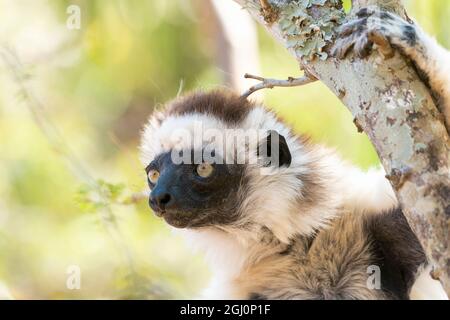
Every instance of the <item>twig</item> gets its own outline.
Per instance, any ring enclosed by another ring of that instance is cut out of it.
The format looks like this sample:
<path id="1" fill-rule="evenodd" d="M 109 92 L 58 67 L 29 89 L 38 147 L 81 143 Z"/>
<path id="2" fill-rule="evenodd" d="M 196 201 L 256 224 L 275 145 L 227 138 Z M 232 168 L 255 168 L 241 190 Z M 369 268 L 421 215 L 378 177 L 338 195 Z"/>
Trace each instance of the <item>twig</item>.
<path id="1" fill-rule="evenodd" d="M 122 204 L 127 205 L 131 204 L 135 204 L 148 199 L 149 195 L 149 192 L 147 191 L 143 191 L 141 192 L 137 192 L 133 193 L 130 195 L 125 199 L 120 202 Z"/>
<path id="2" fill-rule="evenodd" d="M 262 77 L 249 74 L 245 74 L 244 77 L 248 79 L 255 79 L 261 82 L 249 88 L 242 96 L 243 98 L 247 98 L 253 93 L 259 90 L 268 88 L 271 89 L 275 87 L 291 87 L 300 86 L 317 81 L 315 77 L 309 74 L 305 74 L 303 77 L 297 78 L 289 77 L 285 80 L 264 78 Z"/>

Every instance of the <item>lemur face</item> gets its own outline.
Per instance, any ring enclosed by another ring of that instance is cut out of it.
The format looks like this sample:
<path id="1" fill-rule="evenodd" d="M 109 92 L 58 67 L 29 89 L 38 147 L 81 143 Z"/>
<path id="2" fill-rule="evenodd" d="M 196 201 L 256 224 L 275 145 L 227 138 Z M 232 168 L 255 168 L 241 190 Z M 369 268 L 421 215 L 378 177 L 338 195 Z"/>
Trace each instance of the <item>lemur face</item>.
<path id="1" fill-rule="evenodd" d="M 296 187 L 301 184 L 297 177 L 305 172 L 291 167 L 291 162 L 295 163 L 285 136 L 291 135 L 289 129 L 282 125 L 272 113 L 232 93 L 221 91 L 197 92 L 177 99 L 167 104 L 163 111 L 154 113 L 144 131 L 141 147 L 142 153 L 142 160 L 146 168 L 147 178 L 150 189 L 149 205 L 156 215 L 165 219 L 168 224 L 178 228 L 193 228 L 213 226 L 227 227 L 246 226 L 261 220 L 262 208 L 273 208 L 275 204 L 280 210 L 290 205 L 288 201 L 296 201 L 297 196 Z M 298 150 L 299 146 L 292 136 L 288 142 Z"/>
<path id="2" fill-rule="evenodd" d="M 243 182 L 244 165 L 236 165 L 219 164 L 203 162 L 199 164 L 174 164 L 170 151 L 159 155 L 147 166 L 146 170 L 148 178 L 148 183 L 151 190 L 149 204 L 156 215 L 164 218 L 166 222 L 177 228 L 194 227 L 199 227 L 211 225 L 225 225 L 235 222 L 238 217 L 238 213 L 234 205 L 239 202 L 240 186 Z"/>

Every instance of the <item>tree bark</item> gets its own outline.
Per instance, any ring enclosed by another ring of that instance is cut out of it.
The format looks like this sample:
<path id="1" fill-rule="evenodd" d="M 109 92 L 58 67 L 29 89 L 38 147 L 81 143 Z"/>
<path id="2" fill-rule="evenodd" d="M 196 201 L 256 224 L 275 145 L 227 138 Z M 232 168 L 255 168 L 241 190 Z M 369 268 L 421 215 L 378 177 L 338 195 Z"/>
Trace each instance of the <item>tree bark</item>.
<path id="1" fill-rule="evenodd" d="M 327 85 L 342 101 L 354 116 L 356 125 L 367 134 L 374 145 L 409 223 L 419 239 L 430 261 L 435 266 L 431 276 L 440 280 L 450 297 L 450 244 L 449 240 L 450 218 L 450 139 L 440 113 L 427 86 L 419 77 L 414 67 L 399 53 L 386 61 L 376 52 L 367 59 L 355 58 L 340 60 L 327 56 L 336 36 L 336 29 L 346 18 L 340 0 L 299 0 L 295 1 L 281 0 L 262 1 L 258 0 L 234 0 L 250 12 L 254 18 L 266 27 L 268 31 L 286 47 L 298 61 L 301 68 L 313 75 Z M 354 0 L 351 14 L 360 8 L 373 4 L 381 6 L 406 18 L 406 12 L 399 0 Z"/>

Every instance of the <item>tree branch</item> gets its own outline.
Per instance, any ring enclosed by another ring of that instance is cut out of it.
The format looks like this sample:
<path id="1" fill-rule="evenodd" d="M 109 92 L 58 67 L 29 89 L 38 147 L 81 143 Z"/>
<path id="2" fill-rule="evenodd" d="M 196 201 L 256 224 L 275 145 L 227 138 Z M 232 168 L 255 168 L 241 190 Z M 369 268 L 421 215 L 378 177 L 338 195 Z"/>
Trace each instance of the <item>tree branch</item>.
<path id="1" fill-rule="evenodd" d="M 420 241 L 430 261 L 435 267 L 433 274 L 439 279 L 450 297 L 450 240 L 449 236 L 450 216 L 450 166 L 449 162 L 450 148 L 450 139 L 439 111 L 427 86 L 422 82 L 413 66 L 398 52 L 390 60 L 384 60 L 375 53 L 365 60 L 356 58 L 341 60 L 329 57 L 328 53 L 334 42 L 337 27 L 345 21 L 346 16 L 342 8 L 342 3 L 337 0 L 313 1 L 305 0 L 292 1 L 286 0 L 268 1 L 277 11 L 276 19 L 268 20 L 259 0 L 234 0 L 248 10 L 254 18 L 264 25 L 271 34 L 283 44 L 298 61 L 301 68 L 321 81 L 341 99 L 353 115 L 360 128 L 367 134 L 374 145 L 396 194 L 407 220 Z M 408 20 L 406 13 L 399 0 L 354 0 L 351 15 L 362 7 L 375 4 L 394 12 Z"/>
<path id="2" fill-rule="evenodd" d="M 269 2 L 269 0 L 259 0 L 261 8 L 261 13 L 267 23 L 271 23 L 275 21 L 278 17 L 278 12 Z"/>
<path id="3" fill-rule="evenodd" d="M 273 79 L 265 78 L 245 73 L 244 78 L 251 79 L 259 80 L 259 83 L 249 88 L 246 92 L 242 94 L 242 97 L 247 98 L 253 93 L 259 90 L 268 88 L 271 89 L 275 87 L 291 87 L 300 86 L 317 81 L 317 79 L 312 76 L 308 74 L 300 78 L 289 77 L 285 80 Z"/>

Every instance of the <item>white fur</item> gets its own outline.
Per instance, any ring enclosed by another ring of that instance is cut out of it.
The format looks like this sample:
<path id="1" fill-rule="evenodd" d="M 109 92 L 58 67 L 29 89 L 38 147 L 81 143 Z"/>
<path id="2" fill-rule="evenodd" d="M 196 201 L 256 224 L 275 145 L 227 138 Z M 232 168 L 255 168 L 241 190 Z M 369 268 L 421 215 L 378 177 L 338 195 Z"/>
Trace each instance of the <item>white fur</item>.
<path id="1" fill-rule="evenodd" d="M 383 168 L 374 169 L 376 168 L 371 169 L 366 172 L 354 167 L 347 167 L 344 171 L 347 176 L 346 178 L 341 180 L 341 185 L 340 189 L 346 207 L 355 212 L 372 213 L 382 213 L 393 209 L 399 205 L 393 189 L 389 182 L 385 177 L 385 172 Z"/>
<path id="2" fill-rule="evenodd" d="M 213 273 L 212 279 L 206 289 L 204 289 L 199 298 L 204 299 L 215 299 L 219 300 L 228 299 L 238 299 L 231 285 L 232 279 L 238 275 L 247 257 L 246 244 L 242 243 L 232 234 L 219 230 L 208 228 L 198 230 L 180 229 L 174 229 L 174 232 L 183 235 L 187 242 L 194 251 L 201 251 L 204 255 Z"/>
<path id="3" fill-rule="evenodd" d="M 448 300 L 447 295 L 439 281 L 433 279 L 430 274 L 432 267 L 430 266 L 423 266 L 419 268 L 418 275 L 414 284 L 411 289 L 410 298 L 413 300 Z"/>
<path id="4" fill-rule="evenodd" d="M 180 117 L 170 116 L 165 119 L 161 125 L 157 124 L 152 118 L 149 123 L 144 129 L 141 147 L 141 159 L 144 164 L 148 164 L 150 162 L 159 154 L 169 151 L 174 148 L 179 150 L 185 148 L 190 147 L 192 141 L 188 139 L 193 136 L 196 129 L 195 124 L 201 124 L 204 129 L 213 129 L 224 130 L 225 126 L 219 121 L 209 116 L 197 113 Z"/>

